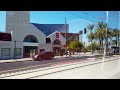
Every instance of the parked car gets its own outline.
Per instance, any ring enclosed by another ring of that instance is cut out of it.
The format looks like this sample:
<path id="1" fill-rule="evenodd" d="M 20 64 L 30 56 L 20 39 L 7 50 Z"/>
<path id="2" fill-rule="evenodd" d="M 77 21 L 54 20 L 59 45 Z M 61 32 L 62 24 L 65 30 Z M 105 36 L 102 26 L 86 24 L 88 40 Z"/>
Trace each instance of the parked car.
<path id="1" fill-rule="evenodd" d="M 39 54 L 32 56 L 33 59 L 37 61 L 38 59 L 38 61 L 41 60 L 50 60 L 48 59 L 52 60 L 53 59 L 55 55 L 54 56 L 54 52 L 40 52 Z"/>

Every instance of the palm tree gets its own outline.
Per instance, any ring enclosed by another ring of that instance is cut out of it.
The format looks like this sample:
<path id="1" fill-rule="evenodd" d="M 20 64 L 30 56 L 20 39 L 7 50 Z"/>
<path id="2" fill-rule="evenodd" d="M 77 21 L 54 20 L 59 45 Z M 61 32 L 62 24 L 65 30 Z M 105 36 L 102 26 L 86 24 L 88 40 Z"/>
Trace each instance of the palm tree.
<path id="1" fill-rule="evenodd" d="M 115 43 L 117 49 L 117 46 L 119 46 L 119 39 L 120 35 L 119 34 L 119 30 L 117 29 L 113 29 L 112 32 L 112 37 L 116 39 L 112 41 Z"/>
<path id="2" fill-rule="evenodd" d="M 103 30 L 103 24 L 105 23 L 101 22 L 98 22 L 97 25 L 97 29 L 95 31 L 95 38 L 99 40 L 99 43 L 101 47 L 101 51 L 104 51 L 102 50 L 103 46 L 103 39 L 104 35 Z"/>
<path id="3" fill-rule="evenodd" d="M 86 27 L 90 30 L 90 35 L 89 33 L 88 38 L 91 42 L 91 48 L 93 54 L 92 44 L 93 38 L 94 40 L 94 35 L 92 31 L 94 27 L 94 24 L 90 24 Z"/>
<path id="4" fill-rule="evenodd" d="M 103 41 L 106 40 L 107 45 L 109 44 L 107 43 L 108 37 L 106 37 L 106 27 L 108 30 L 109 34 L 110 33 L 109 29 L 107 27 L 107 24 L 103 22 L 98 22 L 97 24 L 97 28 L 95 32 L 95 39 L 98 39 L 101 47 L 101 52 L 103 52 L 103 44 L 104 46 Z M 107 35 L 110 36 L 110 34 Z M 108 47 L 107 46 L 107 48 L 108 48 Z"/>

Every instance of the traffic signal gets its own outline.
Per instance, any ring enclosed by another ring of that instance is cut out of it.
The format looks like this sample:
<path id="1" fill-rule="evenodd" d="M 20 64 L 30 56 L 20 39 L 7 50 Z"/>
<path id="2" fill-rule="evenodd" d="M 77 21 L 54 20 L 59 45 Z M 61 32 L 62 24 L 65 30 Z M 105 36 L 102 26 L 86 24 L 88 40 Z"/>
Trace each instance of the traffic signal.
<path id="1" fill-rule="evenodd" d="M 87 33 L 87 29 L 85 27 L 84 29 L 84 34 L 86 34 Z"/>
<path id="2" fill-rule="evenodd" d="M 80 31 L 79 34 L 82 34 L 84 32 Z"/>

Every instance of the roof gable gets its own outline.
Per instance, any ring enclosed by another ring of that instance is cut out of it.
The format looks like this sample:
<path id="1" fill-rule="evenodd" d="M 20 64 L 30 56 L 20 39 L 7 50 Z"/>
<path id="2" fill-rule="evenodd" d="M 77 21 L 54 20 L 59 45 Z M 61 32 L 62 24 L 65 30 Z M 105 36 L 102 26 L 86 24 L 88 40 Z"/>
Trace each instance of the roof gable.
<path id="1" fill-rule="evenodd" d="M 47 36 L 55 32 L 55 31 L 62 32 L 66 32 L 65 28 L 65 24 L 40 24 L 32 23 L 32 24 L 45 34 Z M 67 31 L 69 31 L 69 26 L 68 28 L 69 25 L 67 23 Z"/>

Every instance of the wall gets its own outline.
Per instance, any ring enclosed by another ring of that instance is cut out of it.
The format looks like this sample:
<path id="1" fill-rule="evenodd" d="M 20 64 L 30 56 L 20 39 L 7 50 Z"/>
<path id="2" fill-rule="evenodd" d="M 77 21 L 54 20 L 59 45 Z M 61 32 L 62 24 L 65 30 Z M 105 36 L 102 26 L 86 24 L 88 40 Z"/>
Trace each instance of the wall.
<path id="1" fill-rule="evenodd" d="M 34 36 L 38 39 L 38 43 L 41 44 L 45 44 L 46 40 L 46 35 L 37 28 L 32 24 L 30 24 L 30 12 L 28 11 L 7 11 L 6 14 L 6 32 L 11 33 L 12 30 L 12 41 L 14 41 L 14 40 L 18 42 L 23 42 L 25 37 L 29 35 L 33 35 Z M 23 45 L 22 46 L 23 48 Z"/>
<path id="2" fill-rule="evenodd" d="M 9 59 L 14 58 L 14 54 L 15 42 L 7 41 L 0 41 L 0 59 Z M 1 56 L 1 48 L 10 48 L 10 56 Z M 20 56 L 16 56 L 16 58 L 22 58 L 23 56 L 23 43 L 19 42 L 16 42 L 16 48 L 21 48 L 22 50 L 21 55 Z"/>
<path id="3" fill-rule="evenodd" d="M 46 44 L 39 44 L 39 50 L 44 48 L 46 52 L 47 51 L 53 51 L 52 44 L 48 44 L 44 43 Z"/>
<path id="4" fill-rule="evenodd" d="M 38 39 L 38 43 L 45 43 L 46 38 L 45 40 L 46 36 L 46 35 L 35 27 L 34 25 L 30 24 L 26 24 L 22 25 L 16 25 L 14 30 L 13 31 L 13 39 L 15 39 L 17 41 L 23 41 L 26 36 L 29 35 L 33 35 Z"/>
<path id="5" fill-rule="evenodd" d="M 62 45 L 65 45 L 66 44 L 66 40 L 60 33 L 60 32 L 57 32 L 57 31 L 48 36 L 47 37 L 51 38 L 51 41 L 53 44 L 54 40 L 59 39 L 60 40 Z M 56 33 L 59 33 L 59 37 L 60 38 L 56 38 Z"/>

